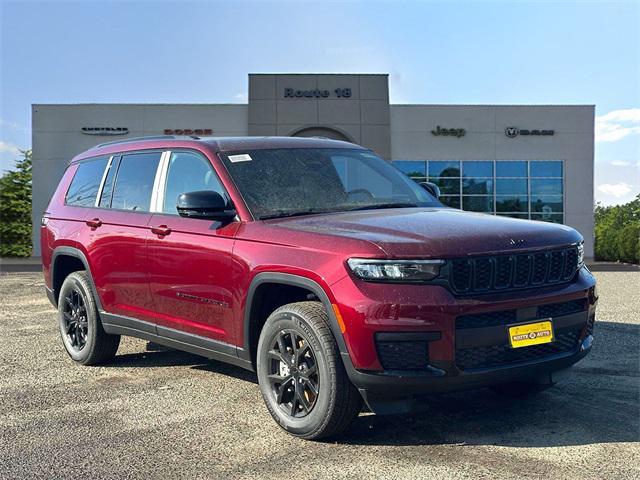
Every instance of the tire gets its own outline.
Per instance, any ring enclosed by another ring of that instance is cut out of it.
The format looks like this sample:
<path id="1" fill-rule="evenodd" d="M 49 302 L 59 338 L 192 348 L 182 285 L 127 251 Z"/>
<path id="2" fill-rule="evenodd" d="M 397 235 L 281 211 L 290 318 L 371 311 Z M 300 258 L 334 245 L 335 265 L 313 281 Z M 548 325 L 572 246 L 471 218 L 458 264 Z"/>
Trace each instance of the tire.
<path id="1" fill-rule="evenodd" d="M 93 294 L 90 278 L 85 271 L 77 271 L 68 276 L 61 287 L 58 304 L 59 328 L 63 344 L 68 354 L 74 361 L 83 365 L 96 365 L 112 360 L 117 352 L 120 340 L 120 335 L 111 335 L 106 333 L 102 326 Z"/>
<path id="2" fill-rule="evenodd" d="M 490 387 L 493 392 L 501 396 L 512 398 L 524 398 L 534 396 L 541 392 L 550 388 L 555 384 L 551 383 L 538 383 L 532 380 L 533 381 L 525 381 L 511 382 L 495 385 Z"/>
<path id="3" fill-rule="evenodd" d="M 362 399 L 356 388 L 350 382 L 341 360 L 337 346 L 329 325 L 328 314 L 321 303 L 310 301 L 284 305 L 273 312 L 266 321 L 259 339 L 257 354 L 257 373 L 262 396 L 271 415 L 282 428 L 292 435 L 311 440 L 329 437 L 340 433 L 346 429 L 361 410 Z M 297 365 L 294 358 L 298 359 Z"/>

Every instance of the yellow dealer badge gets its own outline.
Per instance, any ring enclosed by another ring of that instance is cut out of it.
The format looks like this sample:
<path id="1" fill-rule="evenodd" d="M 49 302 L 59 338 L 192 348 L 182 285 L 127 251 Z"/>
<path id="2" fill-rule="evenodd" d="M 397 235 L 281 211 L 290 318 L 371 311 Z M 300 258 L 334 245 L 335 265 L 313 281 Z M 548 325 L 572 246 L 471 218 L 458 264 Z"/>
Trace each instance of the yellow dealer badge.
<path id="1" fill-rule="evenodd" d="M 509 337 L 511 348 L 517 348 L 541 344 L 549 343 L 554 340 L 553 328 L 551 320 L 547 320 L 534 323 L 514 326 L 509 328 Z"/>

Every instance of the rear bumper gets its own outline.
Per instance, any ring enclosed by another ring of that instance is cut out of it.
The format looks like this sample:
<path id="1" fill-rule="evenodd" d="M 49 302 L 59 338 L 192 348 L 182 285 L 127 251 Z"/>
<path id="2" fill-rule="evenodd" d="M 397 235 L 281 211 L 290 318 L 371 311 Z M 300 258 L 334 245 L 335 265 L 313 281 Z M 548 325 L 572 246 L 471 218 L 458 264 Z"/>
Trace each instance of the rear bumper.
<path id="1" fill-rule="evenodd" d="M 546 357 L 540 360 L 499 367 L 469 371 L 460 371 L 452 376 L 446 371 L 457 370 L 454 365 L 442 365 L 442 369 L 435 367 L 427 371 L 419 372 L 386 371 L 380 372 L 368 372 L 355 369 L 347 355 L 343 355 L 343 361 L 350 379 L 360 392 L 372 411 L 379 413 L 401 413 L 411 411 L 416 396 L 433 393 L 443 393 L 485 387 L 515 381 L 529 381 L 552 384 L 555 380 L 553 374 L 566 369 L 583 358 L 590 352 L 593 339 L 593 335 L 588 335 L 582 341 L 579 347 L 572 351 Z"/>

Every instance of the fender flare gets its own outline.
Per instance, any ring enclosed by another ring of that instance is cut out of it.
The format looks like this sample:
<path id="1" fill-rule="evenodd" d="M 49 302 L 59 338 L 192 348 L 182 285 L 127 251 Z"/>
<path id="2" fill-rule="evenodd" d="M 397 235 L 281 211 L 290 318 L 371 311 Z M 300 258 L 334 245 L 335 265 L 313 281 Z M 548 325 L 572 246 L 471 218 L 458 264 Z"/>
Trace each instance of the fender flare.
<path id="1" fill-rule="evenodd" d="M 253 279 L 250 285 L 247 293 L 243 319 L 244 339 L 243 348 L 238 350 L 238 356 L 251 360 L 249 337 L 251 314 L 255 293 L 258 287 L 263 284 L 268 283 L 282 284 L 304 288 L 311 291 L 322 302 L 328 315 L 330 328 L 338 346 L 339 351 L 342 357 L 348 356 L 348 352 L 344 338 L 330 300 L 324 289 L 315 281 L 308 278 L 293 274 L 269 272 L 263 272 L 256 275 Z"/>
<path id="2" fill-rule="evenodd" d="M 84 253 L 79 249 L 75 247 L 65 246 L 60 246 L 55 248 L 52 254 L 51 265 L 51 280 L 55 279 L 55 272 L 57 257 L 63 255 L 77 258 L 82 262 L 89 277 L 89 281 L 95 301 L 99 311 L 103 311 L 101 301 L 94 283 L 89 263 Z M 53 291 L 53 295 L 56 302 L 55 305 L 57 309 L 57 301 L 59 292 Z"/>

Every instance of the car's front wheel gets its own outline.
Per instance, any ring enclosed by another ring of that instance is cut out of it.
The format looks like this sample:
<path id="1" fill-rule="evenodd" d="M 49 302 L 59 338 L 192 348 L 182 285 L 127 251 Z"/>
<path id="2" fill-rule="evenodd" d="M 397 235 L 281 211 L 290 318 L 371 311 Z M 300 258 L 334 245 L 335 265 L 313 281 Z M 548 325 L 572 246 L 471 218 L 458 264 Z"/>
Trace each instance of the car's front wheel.
<path id="1" fill-rule="evenodd" d="M 109 361 L 115 356 L 120 340 L 120 336 L 107 334 L 102 327 L 88 274 L 83 271 L 78 271 L 71 274 L 65 279 L 61 288 L 58 302 L 60 334 L 66 351 L 73 360 L 84 365 L 93 365 Z"/>
<path id="2" fill-rule="evenodd" d="M 361 409 L 362 398 L 348 378 L 339 356 L 337 345 L 330 329 L 328 315 L 320 302 L 300 302 L 282 306 L 271 314 L 263 327 L 259 341 L 257 355 L 257 370 L 261 391 L 269 412 L 279 425 L 289 433 L 307 439 L 317 439 L 335 435 L 346 429 Z"/>

